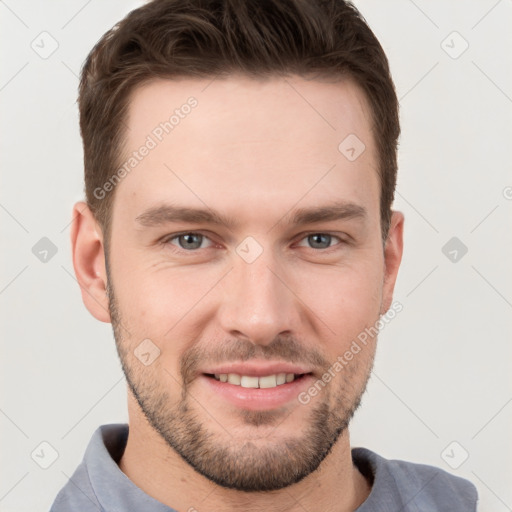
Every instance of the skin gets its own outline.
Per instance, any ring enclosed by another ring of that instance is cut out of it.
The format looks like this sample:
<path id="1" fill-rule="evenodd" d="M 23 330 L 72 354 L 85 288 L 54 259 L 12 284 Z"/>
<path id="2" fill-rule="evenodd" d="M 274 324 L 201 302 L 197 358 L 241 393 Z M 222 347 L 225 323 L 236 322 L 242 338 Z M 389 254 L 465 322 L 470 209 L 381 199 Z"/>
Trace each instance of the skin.
<path id="1" fill-rule="evenodd" d="M 85 306 L 97 320 L 113 323 L 117 347 L 128 382 L 129 439 L 119 467 L 136 485 L 157 500 L 180 511 L 279 510 L 352 511 L 365 501 L 371 486 L 352 463 L 347 425 L 358 404 L 371 371 L 376 343 L 375 337 L 305 406 L 295 399 L 272 411 L 248 411 L 217 396 L 197 373 L 213 360 L 295 361 L 309 364 L 314 382 L 349 348 L 352 341 L 390 308 L 403 248 L 403 214 L 394 210 L 387 240 L 382 243 L 379 210 L 380 185 L 369 108 L 362 91 L 348 79 L 336 83 L 292 77 L 261 80 L 232 76 L 222 79 L 157 80 L 134 90 L 127 118 L 126 155 L 140 147 L 155 128 L 192 95 L 199 103 L 115 188 L 109 260 L 105 261 L 103 233 L 86 204 L 80 201 L 74 206 L 72 234 L 73 262 Z M 191 417 L 208 437 L 208 449 L 227 448 L 222 464 L 211 465 L 210 470 L 261 482 L 261 474 L 285 475 L 306 461 L 306 454 L 285 447 L 295 445 L 318 450 L 327 437 L 334 444 L 319 455 L 315 468 L 297 482 L 260 493 L 225 487 L 193 468 L 171 444 L 178 443 L 191 450 L 186 433 Z M 230 228 L 206 223 L 172 222 L 148 228 L 135 221 L 146 209 L 169 202 L 193 208 L 206 208 L 231 217 L 236 224 Z M 292 226 L 287 223 L 297 209 L 324 206 L 341 200 L 365 208 L 365 216 Z M 355 161 L 349 161 L 337 148 L 348 134 L 355 134 L 367 147 Z M 149 339 L 161 352 L 152 364 L 145 366 L 133 354 L 143 339 Z M 247 263 L 235 249 L 250 235 L 263 251 L 252 263 Z M 176 234 L 191 232 L 205 235 L 192 251 Z M 331 234 L 331 238 L 310 239 L 314 233 Z M 183 361 L 192 362 L 184 373 Z M 255 468 L 262 468 L 259 481 Z"/>

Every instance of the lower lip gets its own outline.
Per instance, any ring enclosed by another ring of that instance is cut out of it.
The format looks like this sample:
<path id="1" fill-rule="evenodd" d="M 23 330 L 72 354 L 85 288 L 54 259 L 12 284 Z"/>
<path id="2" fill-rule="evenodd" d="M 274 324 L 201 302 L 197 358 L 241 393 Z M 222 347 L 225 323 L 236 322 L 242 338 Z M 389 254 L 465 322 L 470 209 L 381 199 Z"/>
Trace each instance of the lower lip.
<path id="1" fill-rule="evenodd" d="M 298 401 L 298 395 L 310 385 L 313 378 L 311 374 L 307 374 L 292 382 L 283 384 L 272 388 L 246 388 L 228 383 L 221 382 L 213 378 L 202 375 L 198 378 L 206 385 L 218 396 L 220 396 L 234 405 L 243 409 L 259 411 L 275 409 L 286 405 L 291 402 Z"/>

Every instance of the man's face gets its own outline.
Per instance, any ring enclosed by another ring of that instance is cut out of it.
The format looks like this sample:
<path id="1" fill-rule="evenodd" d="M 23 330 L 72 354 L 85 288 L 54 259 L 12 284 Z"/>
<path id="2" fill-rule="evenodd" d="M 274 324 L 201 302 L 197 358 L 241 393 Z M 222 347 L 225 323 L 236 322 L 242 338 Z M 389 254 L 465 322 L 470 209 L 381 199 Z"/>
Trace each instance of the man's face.
<path id="1" fill-rule="evenodd" d="M 302 479 L 316 469 L 346 427 L 363 394 L 373 361 L 376 340 L 372 340 L 341 370 L 305 405 L 298 399 L 343 355 L 361 332 L 375 323 L 390 304 L 395 276 L 388 280 L 380 231 L 378 161 L 368 107 L 360 90 L 350 82 L 327 83 L 294 77 L 259 81 L 233 76 L 226 80 L 157 80 L 134 91 L 127 120 L 126 159 L 145 144 L 149 149 L 117 186 L 113 209 L 109 265 L 109 304 L 117 345 L 129 386 L 146 418 L 163 439 L 200 473 L 220 485 L 249 491 L 278 489 Z M 167 134 L 161 126 L 178 108 L 179 120 Z M 174 215 L 171 208 L 203 211 L 195 215 Z M 304 215 L 322 209 L 339 215 Z M 191 108 L 181 108 L 191 96 L 198 102 Z M 348 149 L 339 143 L 353 133 Z M 219 218 L 229 220 L 229 225 L 213 222 Z M 355 160 L 362 147 L 354 135 L 366 146 Z"/>

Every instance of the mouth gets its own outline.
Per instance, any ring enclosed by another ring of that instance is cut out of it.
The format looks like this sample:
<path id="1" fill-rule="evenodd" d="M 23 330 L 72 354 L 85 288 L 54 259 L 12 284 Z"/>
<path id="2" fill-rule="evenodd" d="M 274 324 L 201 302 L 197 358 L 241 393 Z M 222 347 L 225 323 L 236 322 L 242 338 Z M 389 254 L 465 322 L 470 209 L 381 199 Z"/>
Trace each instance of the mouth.
<path id="1" fill-rule="evenodd" d="M 246 375 L 235 373 L 219 373 L 211 374 L 205 373 L 204 375 L 209 378 L 214 379 L 219 382 L 230 384 L 244 388 L 263 389 L 269 389 L 288 384 L 301 379 L 308 375 L 312 373 L 301 373 L 297 374 L 293 373 L 278 373 L 258 376 L 252 375 Z"/>
<path id="2" fill-rule="evenodd" d="M 238 409 L 259 411 L 274 410 L 290 406 L 298 402 L 298 395 L 314 382 L 314 376 L 311 368 L 282 362 L 252 361 L 250 362 L 229 364 L 205 369 L 199 374 L 198 382 L 204 393 L 204 399 L 211 404 L 218 403 L 224 408 L 226 402 Z"/>

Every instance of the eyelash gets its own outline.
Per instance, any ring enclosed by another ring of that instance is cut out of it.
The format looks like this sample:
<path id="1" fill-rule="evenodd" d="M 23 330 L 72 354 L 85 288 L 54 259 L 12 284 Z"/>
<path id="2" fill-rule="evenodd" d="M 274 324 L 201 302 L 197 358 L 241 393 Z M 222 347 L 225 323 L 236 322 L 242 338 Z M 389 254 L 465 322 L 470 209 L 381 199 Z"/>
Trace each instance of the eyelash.
<path id="1" fill-rule="evenodd" d="M 195 231 L 187 231 L 165 237 L 161 242 L 166 247 L 172 246 L 171 251 L 178 253 L 184 253 L 193 254 L 198 252 L 201 248 L 186 250 L 174 245 L 171 241 L 185 235 L 199 235 L 209 240 L 214 243 L 206 234 Z M 309 247 L 312 251 L 328 254 L 334 250 L 339 249 L 339 246 L 349 244 L 349 241 L 343 239 L 337 235 L 327 232 L 314 231 L 303 234 L 299 241 L 300 242 L 312 235 L 326 235 L 338 240 L 339 243 L 324 249 L 320 249 Z"/>

